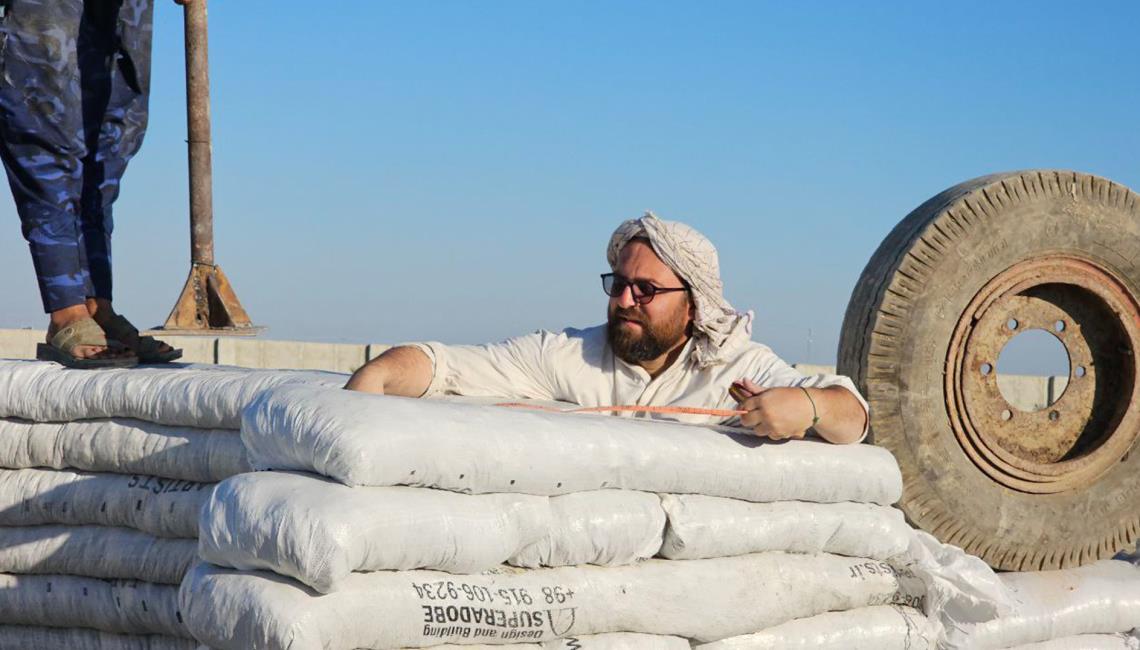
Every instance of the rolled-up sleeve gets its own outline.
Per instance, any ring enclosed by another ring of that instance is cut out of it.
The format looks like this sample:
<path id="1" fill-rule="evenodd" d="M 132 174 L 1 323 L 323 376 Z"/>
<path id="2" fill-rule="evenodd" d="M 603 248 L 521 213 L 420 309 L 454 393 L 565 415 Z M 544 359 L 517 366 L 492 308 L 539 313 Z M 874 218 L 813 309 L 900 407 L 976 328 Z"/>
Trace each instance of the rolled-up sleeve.
<path id="1" fill-rule="evenodd" d="M 410 344 L 424 352 L 432 361 L 434 375 L 423 397 L 431 397 L 445 394 L 516 399 L 554 400 L 554 396 L 547 365 L 545 344 L 550 332 L 540 332 L 513 338 L 499 343 L 480 345 L 447 345 L 436 342 L 427 342 Z"/>

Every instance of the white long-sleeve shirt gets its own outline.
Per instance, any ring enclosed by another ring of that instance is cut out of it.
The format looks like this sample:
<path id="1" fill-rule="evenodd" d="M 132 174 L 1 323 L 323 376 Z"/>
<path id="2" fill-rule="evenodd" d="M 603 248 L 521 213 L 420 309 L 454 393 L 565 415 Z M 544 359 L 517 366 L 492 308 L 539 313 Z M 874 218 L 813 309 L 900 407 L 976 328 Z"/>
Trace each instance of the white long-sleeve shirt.
<path id="1" fill-rule="evenodd" d="M 730 362 L 698 370 L 691 358 L 693 339 L 689 340 L 676 361 L 655 378 L 638 365 L 628 363 L 614 355 L 606 337 L 606 324 L 584 329 L 567 329 L 560 332 L 541 331 L 493 344 L 477 345 L 446 345 L 434 342 L 416 344 L 433 362 L 433 377 L 424 397 L 446 394 L 509 399 L 527 399 L 570 402 L 584 407 L 621 405 L 642 406 L 679 406 L 734 410 L 738 404 L 727 392 L 733 382 L 745 377 L 764 387 L 819 387 L 842 386 L 853 394 L 867 412 L 868 405 L 848 377 L 822 374 L 804 377 L 763 344 L 749 341 Z M 722 421 L 702 415 L 642 413 L 638 415 L 701 424 L 739 424 L 737 417 Z"/>

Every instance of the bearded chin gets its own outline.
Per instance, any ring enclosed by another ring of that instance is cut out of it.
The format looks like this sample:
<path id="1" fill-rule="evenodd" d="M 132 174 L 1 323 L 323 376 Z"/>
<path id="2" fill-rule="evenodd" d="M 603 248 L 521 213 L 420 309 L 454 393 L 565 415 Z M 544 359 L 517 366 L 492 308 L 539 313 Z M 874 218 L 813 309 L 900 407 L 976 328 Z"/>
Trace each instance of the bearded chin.
<path id="1" fill-rule="evenodd" d="M 621 327 L 621 321 L 615 316 L 611 316 L 608 320 L 607 334 L 608 340 L 616 356 L 628 363 L 634 364 L 655 359 L 666 353 L 676 341 L 667 342 L 658 337 L 656 333 L 643 322 L 640 335 L 636 335 L 627 328 Z"/>

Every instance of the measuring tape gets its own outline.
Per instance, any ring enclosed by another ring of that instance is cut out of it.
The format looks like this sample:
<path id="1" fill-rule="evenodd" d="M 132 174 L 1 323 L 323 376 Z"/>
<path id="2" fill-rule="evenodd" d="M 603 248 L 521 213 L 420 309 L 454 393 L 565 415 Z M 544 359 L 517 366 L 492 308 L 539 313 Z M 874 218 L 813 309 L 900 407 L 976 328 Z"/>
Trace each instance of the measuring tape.
<path id="1" fill-rule="evenodd" d="M 565 409 L 554 407 L 513 402 L 493 404 L 494 406 L 540 410 L 549 412 L 566 413 L 630 412 L 673 414 L 684 414 L 705 415 L 726 418 L 747 414 L 748 410 L 738 410 L 716 409 L 681 406 L 632 406 L 624 405 L 589 407 Z"/>

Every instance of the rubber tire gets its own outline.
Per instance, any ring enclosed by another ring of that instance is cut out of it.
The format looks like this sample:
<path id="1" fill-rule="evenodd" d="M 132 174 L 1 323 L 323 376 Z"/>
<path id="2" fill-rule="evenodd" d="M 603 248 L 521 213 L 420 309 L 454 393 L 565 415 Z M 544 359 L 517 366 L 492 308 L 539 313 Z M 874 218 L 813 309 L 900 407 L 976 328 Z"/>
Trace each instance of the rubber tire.
<path id="1" fill-rule="evenodd" d="M 1076 172 L 1048 170 L 998 174 L 968 181 L 934 196 L 905 217 L 879 246 L 860 277 L 846 311 L 838 352 L 838 372 L 852 378 L 871 403 L 871 441 L 894 452 L 904 476 L 903 510 L 911 524 L 985 559 L 992 567 L 1011 570 L 1037 570 L 1081 565 L 1134 547 L 1140 530 L 1140 453 L 1127 452 L 1116 466 L 1091 484 L 1059 494 L 1035 495 L 1012 490 L 992 480 L 971 462 L 953 433 L 947 411 L 943 374 L 953 329 L 970 300 L 996 274 L 1018 262 L 1052 251 L 1076 251 L 1119 276 L 1133 296 L 1140 295 L 1140 197 L 1126 188 L 1102 178 Z"/>

